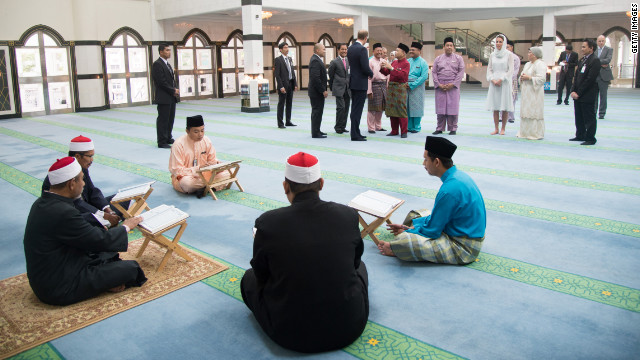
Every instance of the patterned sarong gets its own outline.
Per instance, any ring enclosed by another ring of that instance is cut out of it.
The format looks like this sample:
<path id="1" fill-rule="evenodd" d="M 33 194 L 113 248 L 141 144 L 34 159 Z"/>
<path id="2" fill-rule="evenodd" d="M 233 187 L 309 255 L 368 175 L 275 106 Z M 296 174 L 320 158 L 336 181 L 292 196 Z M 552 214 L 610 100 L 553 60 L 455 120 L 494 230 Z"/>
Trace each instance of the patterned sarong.
<path id="1" fill-rule="evenodd" d="M 388 97 L 385 112 L 386 116 L 390 117 L 407 118 L 407 92 L 406 83 L 389 82 L 388 87 L 388 91 L 387 93 Z"/>
<path id="2" fill-rule="evenodd" d="M 387 94 L 387 81 L 372 81 L 372 97 L 374 98 L 368 100 L 368 111 L 376 112 L 380 112 L 385 111 Z"/>
<path id="3" fill-rule="evenodd" d="M 391 249 L 398 258 L 405 261 L 426 261 L 435 263 L 456 264 L 462 265 L 471 263 L 478 257 L 484 238 L 453 237 L 443 232 L 439 238 L 432 239 L 413 233 L 409 233 L 405 231 L 397 236 L 391 243 Z M 412 210 L 406 217 L 404 224 L 411 227 L 411 220 L 418 217 L 427 216 L 431 213 L 427 210 Z"/>
<path id="4" fill-rule="evenodd" d="M 407 99 L 408 115 L 410 117 L 420 117 L 424 116 L 424 109 L 425 89 L 425 85 L 423 84 L 413 89 L 408 89 L 408 95 Z M 408 80 L 411 82 L 411 79 Z"/>

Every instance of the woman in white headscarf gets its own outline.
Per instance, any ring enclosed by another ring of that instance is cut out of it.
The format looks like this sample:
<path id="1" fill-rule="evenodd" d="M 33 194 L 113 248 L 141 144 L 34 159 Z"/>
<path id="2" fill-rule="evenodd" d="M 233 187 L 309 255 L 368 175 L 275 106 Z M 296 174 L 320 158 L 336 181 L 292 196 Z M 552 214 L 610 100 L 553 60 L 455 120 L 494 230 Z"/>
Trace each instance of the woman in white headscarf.
<path id="1" fill-rule="evenodd" d="M 528 62 L 524 67 L 519 80 L 521 87 L 521 93 L 522 97 L 520 114 L 521 118 L 519 133 L 515 136 L 535 140 L 543 139 L 545 130 L 544 117 L 544 84 L 546 79 L 547 67 L 542 60 L 543 52 L 541 47 L 530 47 L 528 54 Z"/>
<path id="2" fill-rule="evenodd" d="M 490 134 L 494 135 L 497 134 L 504 135 L 508 116 L 508 112 L 513 111 L 512 84 L 512 79 L 514 62 L 512 53 L 506 49 L 507 37 L 501 34 L 495 38 L 496 49 L 492 53 L 490 57 L 487 69 L 487 79 L 489 82 L 489 87 L 486 105 L 487 109 L 493 112 L 495 131 Z M 502 127 L 499 131 L 500 115 L 502 111 Z"/>

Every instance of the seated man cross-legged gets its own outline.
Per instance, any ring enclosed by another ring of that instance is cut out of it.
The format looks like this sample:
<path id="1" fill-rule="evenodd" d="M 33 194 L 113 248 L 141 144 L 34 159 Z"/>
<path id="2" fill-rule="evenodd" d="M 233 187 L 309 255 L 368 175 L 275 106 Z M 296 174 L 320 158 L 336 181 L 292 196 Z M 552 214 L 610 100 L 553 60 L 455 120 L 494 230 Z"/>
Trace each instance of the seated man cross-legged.
<path id="1" fill-rule="evenodd" d="M 318 196 L 324 185 L 317 157 L 301 152 L 288 158 L 285 170 L 284 192 L 292 206 L 267 211 L 255 221 L 252 268 L 246 271 L 241 282 L 241 288 L 243 300 L 267 335 L 274 341 L 285 348 L 307 353 L 328 351 L 344 348 L 360 337 L 365 327 L 369 313 L 368 290 L 368 276 L 365 264 L 360 260 L 365 246 L 360 236 L 357 211 L 338 203 L 322 201 Z"/>
<path id="2" fill-rule="evenodd" d="M 388 228 L 396 237 L 390 242 L 380 241 L 378 246 L 381 253 L 390 256 L 396 256 L 402 260 L 452 264 L 469 264 L 478 257 L 485 236 L 486 220 L 486 211 L 483 197 L 474 181 L 464 172 L 457 170 L 451 158 L 457 147 L 447 139 L 440 137 L 428 136 L 425 144 L 424 167 L 430 175 L 439 177 L 442 182 L 432 211 L 419 211 L 421 216 L 410 220 L 411 212 L 405 224 L 389 224 Z"/>
<path id="3" fill-rule="evenodd" d="M 32 205 L 27 221 L 24 236 L 24 247 L 28 280 L 34 293 L 42 302 L 53 305 L 69 305 L 96 296 L 106 291 L 118 292 L 132 286 L 141 286 L 147 280 L 142 269 L 135 260 L 120 260 L 118 252 L 125 252 L 128 247 L 128 231 L 134 228 L 143 220 L 140 216 L 126 219 L 120 226 L 115 226 L 107 230 L 103 227 L 93 226 L 86 221 L 79 210 L 74 207 L 74 201 L 81 193 L 85 184 L 82 168 L 74 157 L 64 157 L 51 166 L 48 173 L 50 184 L 50 190 L 44 192 Z"/>
<path id="4" fill-rule="evenodd" d="M 187 117 L 186 124 L 186 134 L 178 138 L 171 147 L 171 152 L 169 162 L 169 170 L 171 173 L 172 185 L 176 191 L 189 194 L 194 193 L 200 197 L 204 194 L 205 184 L 197 171 L 202 167 L 221 163 L 216 157 L 216 151 L 212 144 L 210 139 L 205 135 L 205 129 L 203 117 L 199 115 Z M 216 180 L 221 180 L 229 177 L 230 173 L 226 171 L 216 174 Z M 211 173 L 202 174 L 209 181 Z"/>

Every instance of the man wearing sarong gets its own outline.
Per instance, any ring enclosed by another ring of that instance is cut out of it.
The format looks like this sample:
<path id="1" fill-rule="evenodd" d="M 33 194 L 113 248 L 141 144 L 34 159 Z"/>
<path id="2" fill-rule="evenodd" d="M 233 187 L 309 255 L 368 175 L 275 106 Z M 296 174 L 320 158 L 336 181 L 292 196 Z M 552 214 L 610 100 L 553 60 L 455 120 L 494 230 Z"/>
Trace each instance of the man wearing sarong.
<path id="1" fill-rule="evenodd" d="M 74 138 L 70 141 L 68 156 L 75 158 L 82 168 L 85 185 L 80 197 L 74 199 L 73 203 L 76 209 L 81 213 L 85 220 L 92 225 L 101 227 L 106 226 L 116 226 L 121 219 L 122 214 L 111 207 L 110 202 L 114 195 L 105 197 L 100 189 L 94 185 L 89 172 L 89 167 L 92 165 L 95 154 L 94 142 L 89 138 L 81 135 Z M 50 190 L 50 181 L 48 176 L 43 180 L 42 193 Z M 129 201 L 120 203 L 124 208 L 128 208 Z"/>
<path id="2" fill-rule="evenodd" d="M 256 219 L 254 229 L 253 257 L 250 262 L 252 268 L 246 271 L 241 282 L 241 292 L 243 300 L 267 335 L 274 341 L 285 348 L 307 353 L 337 350 L 347 346 L 360 337 L 366 325 L 369 312 L 367 268 L 361 258 L 364 248 L 358 224 L 358 215 L 354 209 L 341 204 L 320 200 L 319 193 L 324 185 L 317 157 L 306 153 L 300 152 L 289 157 L 285 166 L 284 191 L 291 205 L 268 211 Z"/>
<path id="3" fill-rule="evenodd" d="M 451 158 L 457 146 L 445 138 L 428 136 L 425 143 L 424 166 L 430 175 L 439 177 L 442 183 L 435 200 L 432 211 L 424 210 L 417 211 L 418 216 L 412 216 L 413 210 L 407 217 L 404 224 L 389 224 L 388 228 L 396 237 L 390 242 L 380 241 L 378 247 L 382 255 L 395 256 L 404 261 L 425 261 L 429 262 L 461 265 L 473 262 L 478 256 L 485 236 L 486 222 L 486 211 L 482 194 L 473 180 L 464 172 L 457 170 Z"/>
<path id="4" fill-rule="evenodd" d="M 385 108 L 387 93 L 387 88 L 388 76 L 381 73 L 380 71 L 384 53 L 383 52 L 383 48 L 380 43 L 373 44 L 374 57 L 369 60 L 369 65 L 373 73 L 373 77 L 368 79 L 368 89 L 367 93 L 368 99 L 368 103 L 367 124 L 369 133 L 374 133 L 377 131 L 387 131 L 381 127 L 381 118 Z"/>
<path id="5" fill-rule="evenodd" d="M 459 55 L 455 53 L 454 43 L 451 37 L 444 38 L 444 53 L 436 58 L 433 63 L 432 74 L 435 90 L 435 109 L 437 116 L 437 127 L 433 135 L 442 134 L 447 126 L 450 135 L 455 135 L 458 127 L 458 120 L 460 96 L 460 87 L 465 68 L 465 64 L 463 58 Z"/>
<path id="6" fill-rule="evenodd" d="M 423 45 L 419 42 L 413 42 L 408 53 L 408 59 L 410 66 L 408 81 L 407 116 L 408 114 L 408 131 L 412 133 L 418 133 L 421 129 L 421 119 L 424 115 L 425 82 L 427 81 L 429 73 L 429 67 L 427 62 L 420 56 Z"/>
<path id="7" fill-rule="evenodd" d="M 410 65 L 406 58 L 406 54 L 409 50 L 407 45 L 400 43 L 396 50 L 395 61 L 390 64 L 384 60 L 382 63 L 381 73 L 385 75 L 389 75 L 389 79 L 387 97 L 387 102 L 385 108 L 385 114 L 389 117 L 391 122 L 391 132 L 386 136 L 394 136 L 399 134 L 398 127 L 402 138 L 407 138 L 407 92 L 408 88 L 407 84 Z"/>
<path id="8" fill-rule="evenodd" d="M 74 205 L 74 199 L 80 196 L 85 185 L 82 167 L 74 157 L 66 157 L 57 161 L 49 168 L 48 175 L 50 186 L 32 205 L 27 221 L 23 240 L 25 255 L 27 276 L 32 290 L 40 301 L 53 305 L 69 305 L 96 296 L 106 291 L 117 292 L 123 291 L 126 287 L 141 286 L 147 280 L 142 270 L 136 261 L 131 260 L 121 261 L 117 252 L 125 252 L 128 247 L 128 232 L 134 228 L 142 221 L 142 217 L 133 217 L 125 220 L 122 225 L 107 229 L 90 225 Z"/>
<path id="9" fill-rule="evenodd" d="M 217 164 L 221 162 L 216 157 L 216 151 L 208 137 L 204 135 L 204 121 L 201 115 L 187 117 L 186 126 L 186 134 L 177 139 L 172 147 L 169 162 L 169 170 L 171 173 L 172 185 L 176 191 L 189 194 L 194 192 L 199 198 L 204 195 L 205 184 L 197 172 L 202 167 Z M 221 180 L 230 177 L 230 171 L 224 171 L 217 174 L 215 180 Z M 203 175 L 208 182 L 211 176 L 211 172 L 204 172 Z"/>
<path id="10" fill-rule="evenodd" d="M 515 105 L 518 98 L 518 75 L 521 64 L 520 58 L 514 51 L 514 42 L 508 39 L 507 44 L 507 50 L 513 53 L 514 65 L 512 79 L 512 85 L 513 89 L 512 94 L 514 109 L 514 111 L 508 112 L 508 123 L 515 123 Z"/>

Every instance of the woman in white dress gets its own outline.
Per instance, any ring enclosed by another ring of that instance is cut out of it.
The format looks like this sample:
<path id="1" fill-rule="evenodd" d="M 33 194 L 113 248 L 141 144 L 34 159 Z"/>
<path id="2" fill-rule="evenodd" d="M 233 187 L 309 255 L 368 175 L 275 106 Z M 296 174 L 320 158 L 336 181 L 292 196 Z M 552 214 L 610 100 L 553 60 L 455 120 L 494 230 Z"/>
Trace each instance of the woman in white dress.
<path id="1" fill-rule="evenodd" d="M 522 97 L 520 114 L 521 118 L 519 133 L 515 136 L 533 140 L 539 140 L 544 138 L 545 125 L 544 122 L 544 84 L 546 79 L 547 67 L 542 60 L 543 52 L 541 47 L 533 47 L 529 49 L 528 56 L 529 61 L 524 67 L 519 80 L 521 87 L 521 93 Z"/>
<path id="2" fill-rule="evenodd" d="M 491 135 L 499 134 L 504 135 L 509 112 L 514 110 L 512 94 L 512 79 L 514 62 L 513 59 L 513 54 L 506 49 L 506 45 L 507 39 L 505 35 L 499 34 L 495 40 L 496 48 L 492 53 L 490 57 L 487 69 L 487 79 L 489 82 L 489 89 L 486 104 L 487 110 L 493 111 L 495 130 Z M 502 127 L 499 132 L 500 112 L 502 112 Z"/>

